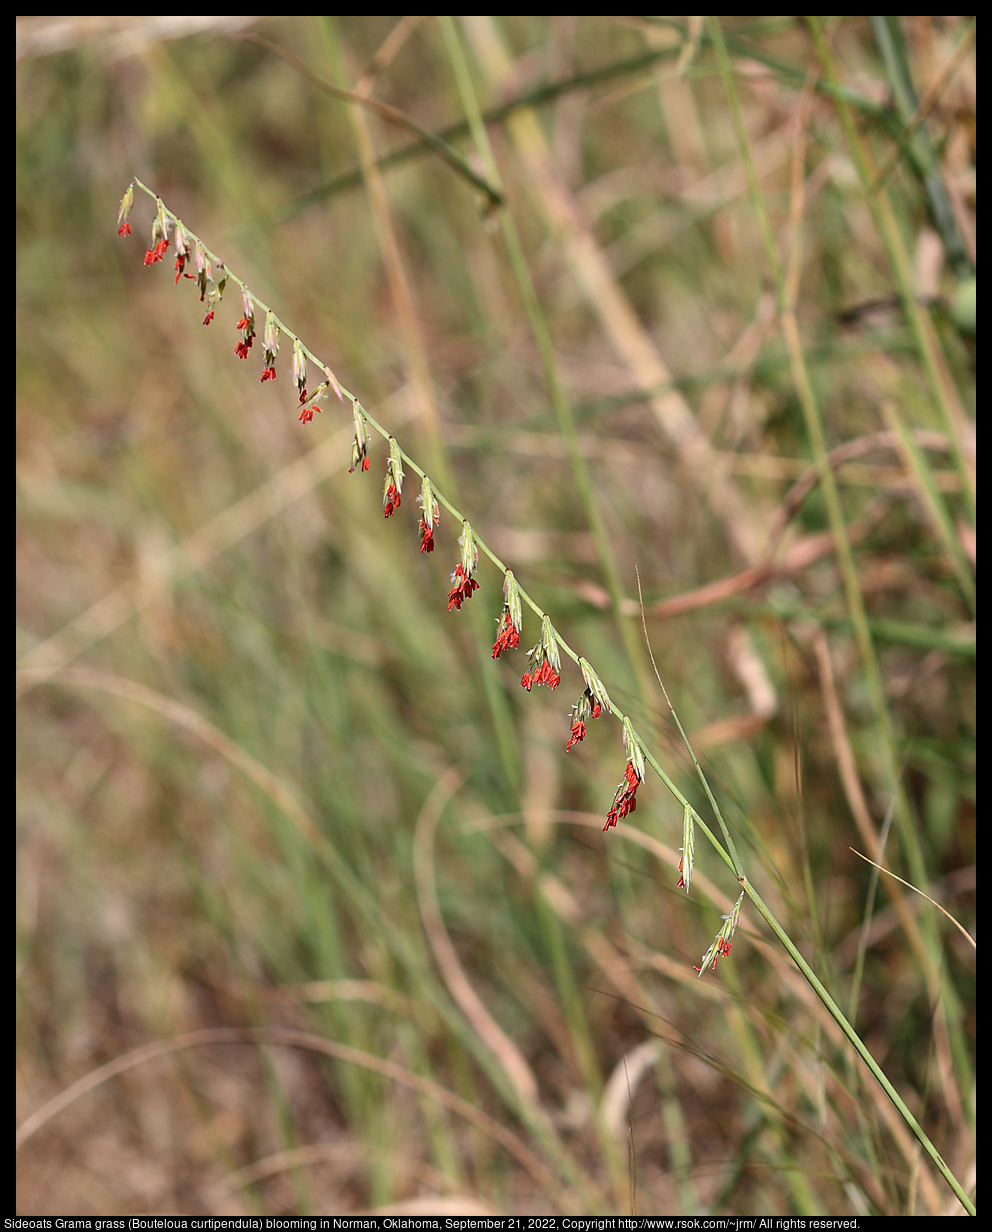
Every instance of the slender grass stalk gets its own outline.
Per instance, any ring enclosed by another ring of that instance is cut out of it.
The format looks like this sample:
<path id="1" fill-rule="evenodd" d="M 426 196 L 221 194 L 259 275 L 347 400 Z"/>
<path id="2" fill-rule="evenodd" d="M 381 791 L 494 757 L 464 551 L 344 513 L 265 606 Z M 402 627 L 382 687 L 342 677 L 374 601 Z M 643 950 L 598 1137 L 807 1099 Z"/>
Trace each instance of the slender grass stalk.
<path id="1" fill-rule="evenodd" d="M 878 184 L 878 177 L 865 141 L 854 121 L 848 102 L 841 94 L 836 94 L 837 113 L 861 182 L 866 202 L 873 215 L 877 229 L 885 247 L 902 306 L 915 338 L 919 355 L 931 394 L 949 438 L 962 486 L 962 494 L 969 517 L 974 522 L 976 512 L 973 468 L 965 457 L 962 443 L 966 430 L 965 417 L 929 317 L 915 295 L 912 267 L 886 184 Z M 837 83 L 838 73 L 834 58 L 818 19 L 810 16 L 807 20 L 825 77 L 832 83 Z"/>
<path id="2" fill-rule="evenodd" d="M 411 1071 L 406 1067 L 362 1050 L 300 1031 L 275 1028 L 216 1028 L 203 1030 L 142 1046 L 114 1059 L 64 1090 L 20 1124 L 14 1144 L 19 1148 L 52 1117 L 111 1078 L 173 1052 L 191 1048 L 225 1044 L 269 1045 L 307 1050 L 380 1074 L 392 1081 L 411 1088 L 442 1104 L 491 1137 L 520 1162 L 547 1193 L 557 1195 L 559 1187 L 556 1178 L 548 1172 L 546 1165 L 517 1137 L 474 1105 L 433 1081 Z"/>
<path id="3" fill-rule="evenodd" d="M 691 39 L 687 39 L 682 47 L 662 47 L 579 71 L 560 79 L 536 84 L 484 110 L 481 119 L 486 126 L 500 126 L 517 110 L 542 107 L 576 92 L 611 83 L 621 78 L 641 75 L 667 61 L 678 62 Z M 800 89 L 804 83 L 804 73 L 794 65 L 768 52 L 756 40 L 762 33 L 761 22 L 740 28 L 727 39 L 728 47 L 734 55 L 764 66 L 778 79 Z M 360 187 L 364 174 L 361 168 L 356 168 L 298 196 L 275 209 L 249 226 L 253 229 L 287 222 L 315 204 Z M 842 96 L 863 115 L 883 129 L 892 128 L 891 116 L 885 107 L 856 87 L 819 78 L 813 83 L 817 93 L 829 97 Z M 431 149 L 431 142 L 419 137 L 416 141 L 379 157 L 376 163 L 378 171 L 390 170 L 426 155 Z M 447 125 L 429 136 L 448 147 L 471 131 L 470 120 L 464 119 Z M 685 23 L 666 18 L 643 17 L 644 24 L 663 26 L 686 35 Z M 711 45 L 709 36 L 702 29 L 696 42 L 697 50 L 708 50 Z M 273 50 L 289 63 L 296 61 L 273 45 Z M 966 37 L 962 42 L 964 51 L 968 50 Z"/>
<path id="4" fill-rule="evenodd" d="M 607 530 L 586 459 L 580 449 L 573 410 L 560 376 L 554 354 L 551 332 L 531 275 L 519 232 L 511 211 L 505 208 L 497 214 L 505 250 L 536 342 L 555 415 L 567 452 L 575 489 L 594 539 L 597 561 L 612 599 L 614 615 L 642 700 L 646 700 L 646 664 L 643 648 L 630 618 L 624 615 L 624 592 Z M 488 177 L 494 182 L 499 183 L 499 172 L 482 116 L 482 112 L 460 38 L 451 17 L 441 16 L 439 22 L 475 145 L 485 163 Z"/>
<path id="5" fill-rule="evenodd" d="M 751 183 L 752 197 L 761 228 L 766 254 L 779 299 L 782 327 L 792 363 L 795 386 L 803 411 L 814 458 L 820 470 L 821 483 L 838 557 L 846 601 L 867 682 L 876 724 L 883 738 L 882 743 L 889 789 L 896 795 L 896 816 L 911 872 L 916 880 L 924 880 L 924 859 L 920 843 L 920 837 L 903 790 L 896 736 L 886 698 L 884 685 L 834 472 L 829 465 L 823 420 L 803 352 L 793 300 L 788 292 L 771 226 L 769 212 L 751 154 L 731 66 L 718 21 L 711 18 L 711 31 L 741 150 Z M 909 933 L 925 966 L 931 990 L 935 995 L 939 981 L 936 937 L 931 933 L 925 940 L 914 926 Z M 963 1061 L 963 1045 L 959 1045 L 955 1054 Z M 951 1023 L 952 1037 L 959 1037 L 959 1030 Z"/>
<path id="6" fill-rule="evenodd" d="M 829 465 L 822 418 L 804 358 L 794 304 L 788 293 L 767 207 L 748 141 L 735 81 L 718 19 L 710 18 L 710 32 L 752 190 L 752 196 L 778 298 L 783 330 L 792 360 L 796 388 L 807 425 L 815 459 L 819 462 L 822 488 L 835 541 L 847 603 L 870 692 L 876 724 L 882 733 L 889 782 L 894 795 L 903 844 L 914 878 L 924 879 L 923 853 L 898 771 L 896 740 L 835 478 Z M 875 214 L 885 232 L 889 252 L 898 271 L 904 302 L 914 301 L 912 312 L 921 353 L 940 400 L 945 384 L 936 377 L 938 365 L 931 346 L 932 334 L 924 324 L 909 287 L 906 258 L 893 219 L 881 210 Z M 922 933 L 909 931 L 923 962 L 932 995 L 937 996 L 941 990 L 935 930 L 925 923 Z M 964 1066 L 964 1047 L 954 993 L 945 982 L 939 999 L 956 1064 Z M 925 1135 L 887 1081 L 882 1085 L 921 1142 Z M 882 1074 L 859 1039 L 855 1047 L 879 1081 Z M 927 1138 L 924 1147 L 949 1182 L 951 1175 Z M 952 1188 L 968 1209 L 963 1190 L 955 1179 Z M 831 1013 L 841 1014 L 832 999 L 821 998 Z M 842 1027 L 853 1043 L 856 1035 L 845 1018 Z M 821 56 L 827 58 L 825 39 L 817 32 Z M 798 957 L 790 941 L 789 953 Z"/>
<path id="7" fill-rule="evenodd" d="M 420 319 L 414 299 L 414 291 L 400 237 L 394 221 L 383 176 L 377 164 L 367 113 L 360 107 L 348 107 L 348 114 L 361 162 L 377 234 L 405 344 L 410 379 L 421 421 L 426 425 L 427 449 L 432 471 L 442 488 L 456 498 L 458 489 L 438 413 L 438 401 L 431 376 Z M 482 647 L 484 615 L 472 607 L 473 643 L 478 649 L 475 667 L 489 710 L 490 721 L 506 781 L 515 787 L 520 777 L 519 755 L 504 694 L 487 668 Z M 340 79 L 344 74 L 335 18 L 326 15 L 320 22 L 328 57 Z M 336 98 L 355 93 L 365 99 L 373 82 L 366 77 L 356 92 L 345 91 Z M 426 506 L 434 498 L 427 478 L 419 501 Z M 487 209 L 502 203 L 502 196 L 493 189 Z M 465 163 L 458 157 L 459 167 Z"/>
<path id="8" fill-rule="evenodd" d="M 947 1182 L 969 1215 L 977 1215 L 976 1206 L 934 1146 L 916 1118 L 894 1088 L 861 1039 L 791 940 L 778 923 L 755 889 L 746 879 L 741 879 L 744 891 L 773 931 L 870 1071 L 885 1092 Z"/>
<path id="9" fill-rule="evenodd" d="M 824 496 L 837 550 L 848 608 L 866 677 L 877 729 L 881 734 L 888 790 L 893 793 L 897 827 L 912 877 L 918 884 L 925 880 L 925 863 L 919 828 L 913 816 L 900 769 L 901 756 L 847 530 L 835 477 L 827 464 L 824 424 L 803 352 L 793 298 L 786 294 L 766 203 L 750 152 L 735 83 L 717 21 L 710 21 L 718 59 L 752 189 L 752 198 L 760 221 L 768 259 L 779 297 L 783 328 L 793 365 L 794 378 L 815 457 L 822 470 Z M 885 185 L 873 191 L 876 179 L 870 156 L 844 99 L 837 96 L 838 111 L 856 163 L 864 194 L 887 253 L 901 303 L 910 323 L 922 365 L 945 426 L 958 469 L 966 508 L 974 518 L 973 481 L 962 452 L 963 412 L 929 318 L 915 296 L 908 254 Z M 939 975 L 939 939 L 931 920 L 924 917 L 922 929 L 911 927 L 908 935 L 922 961 L 931 996 L 938 1000 L 961 1090 L 967 1091 L 969 1067 L 959 1004 L 953 986 Z M 958 537 L 949 530 L 951 519 L 934 481 L 922 454 L 911 448 L 909 434 L 891 408 L 887 417 L 910 460 L 910 468 L 921 480 L 922 497 L 942 542 Z M 957 542 L 948 552 L 965 597 L 974 611 L 975 591 L 971 570 Z M 814 17 L 808 19 L 823 70 L 829 79 L 836 80 L 836 70 L 825 35 Z"/>
<path id="10" fill-rule="evenodd" d="M 474 187 L 485 195 L 491 208 L 502 206 L 503 198 L 500 191 L 476 173 L 447 141 L 423 128 L 405 113 L 374 98 L 363 92 L 350 90 L 328 81 L 283 48 L 256 34 L 243 34 L 241 38 L 262 47 L 281 58 L 317 88 L 330 96 L 366 109 L 384 120 L 413 134 L 421 145 L 435 154 Z"/>
<path id="11" fill-rule="evenodd" d="M 926 193 L 932 218 L 942 238 L 945 250 L 957 276 L 964 279 L 976 272 L 965 250 L 965 245 L 941 176 L 936 152 L 925 124 L 926 112 L 918 105 L 901 20 L 898 15 L 873 15 L 869 19 L 887 74 L 895 107 L 904 126 L 892 154 L 897 157 L 905 150 L 914 165 Z M 976 26 L 974 17 L 949 65 L 959 64 L 974 41 Z M 876 188 L 886 179 L 885 169 L 880 167 L 872 182 Z"/>
<path id="12" fill-rule="evenodd" d="M 242 336 L 235 352 L 245 359 L 255 336 L 255 320 L 264 314 L 262 380 L 273 379 L 280 332 L 293 341 L 294 375 L 300 392 L 301 420 L 309 422 L 321 409 L 318 403 L 332 390 L 343 403 L 350 402 L 355 428 L 352 469 L 369 469 L 367 428 L 385 438 L 389 451 L 384 488 L 384 507 L 387 518 L 400 504 L 405 465 L 424 480 L 424 506 L 421 521 L 421 551 L 434 534 L 433 504 L 444 507 L 461 527 L 461 559 L 454 573 L 448 608 L 459 607 L 479 587 L 475 577 L 480 553 L 488 557 L 504 577 L 507 610 L 517 614 L 524 602 L 540 618 L 542 632 L 522 681 L 528 690 L 536 683 L 555 688 L 560 681 L 559 649 L 578 665 L 586 685 L 585 696 L 597 714 L 604 709 L 621 723 L 627 766 L 607 821 L 607 829 L 636 808 L 636 793 L 649 763 L 685 810 L 687 822 L 696 824 L 738 879 L 742 892 L 700 965 L 699 974 L 729 953 L 745 896 L 750 899 L 970 1214 L 975 1207 L 855 1031 L 743 872 L 723 819 L 716 810 L 729 845 L 725 847 L 693 809 L 638 734 L 630 718 L 614 706 L 592 666 L 567 643 L 549 619 L 470 524 L 388 432 L 337 379 L 333 373 L 265 303 L 256 297 L 148 187 L 136 179 L 134 183 L 157 203 L 146 264 L 163 259 L 171 239 L 177 251 L 177 283 L 187 261 L 194 261 L 202 299 L 209 295 L 208 324 L 229 280 L 241 288 L 245 314 L 237 324 Z M 127 219 L 133 200 L 133 186 L 125 193 L 118 222 L 120 235 L 131 232 Z M 313 364 L 326 379 L 314 390 L 307 385 L 307 364 Z M 823 477 L 833 475 L 830 466 L 824 462 Z"/>
<path id="13" fill-rule="evenodd" d="M 882 403 L 881 410 L 897 441 L 900 454 L 905 462 L 907 472 L 913 475 L 932 527 L 950 562 L 961 591 L 974 614 L 978 605 L 975 580 L 945 500 L 938 488 L 933 469 L 919 445 L 894 400 L 888 399 Z"/>
<path id="14" fill-rule="evenodd" d="M 366 885 L 323 833 L 308 807 L 261 763 L 193 709 L 135 682 L 86 668 L 66 668 L 53 675 L 48 669 L 21 669 L 24 683 L 48 683 L 85 691 L 95 690 L 150 709 L 172 724 L 186 730 L 225 759 L 269 798 L 305 846 L 310 866 L 315 855 L 320 869 L 340 893 L 356 906 L 367 930 L 382 931 L 382 922 L 375 892 Z M 602 1202 L 602 1195 L 563 1143 L 556 1130 L 537 1103 L 526 1096 L 498 1056 L 474 1030 L 465 1030 L 459 1014 L 446 1014 L 450 1028 L 475 1055 L 495 1087 L 534 1136 L 548 1158 L 554 1159 L 562 1174 L 591 1210 Z M 48 1120 L 103 1080 L 128 1068 L 128 1057 L 136 1063 L 161 1054 L 153 1044 L 110 1063 L 80 1080 L 29 1117 L 18 1129 L 18 1147 Z M 412 971 L 421 966 L 405 929 L 396 926 L 387 933 L 386 941 L 401 963 Z M 337 1045 L 358 1058 L 366 1054 Z M 436 1088 L 433 1083 L 423 1086 L 430 1093 Z"/>

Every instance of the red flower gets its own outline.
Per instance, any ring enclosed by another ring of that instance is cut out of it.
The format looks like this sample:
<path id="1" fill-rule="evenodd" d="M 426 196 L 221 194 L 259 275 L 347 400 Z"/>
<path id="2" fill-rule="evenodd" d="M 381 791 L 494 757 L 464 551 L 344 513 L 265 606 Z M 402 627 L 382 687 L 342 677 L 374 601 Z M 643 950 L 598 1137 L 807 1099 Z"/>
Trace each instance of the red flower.
<path id="1" fill-rule="evenodd" d="M 389 453 L 383 485 L 383 501 L 384 517 L 389 518 L 400 506 L 404 475 L 400 451 L 395 439 L 389 436 Z M 365 448 L 359 448 L 358 434 L 361 426 L 363 446 L 365 444 L 364 425 L 359 416 L 356 403 L 355 417 L 356 425 L 356 436 L 352 451 L 352 470 L 360 456 L 365 461 Z"/>
<path id="2" fill-rule="evenodd" d="M 641 781 L 632 763 L 628 762 L 625 771 L 624 780 L 618 788 L 604 827 L 604 831 L 617 825 L 618 821 L 636 810 L 636 793 Z"/>
<path id="3" fill-rule="evenodd" d="M 266 320 L 264 332 L 263 357 L 263 372 L 260 378 L 261 382 L 276 379 L 275 360 L 278 349 L 279 330 L 270 309 L 266 315 Z"/>
<path id="4" fill-rule="evenodd" d="M 294 341 L 294 349 L 292 369 L 294 381 L 300 391 L 300 400 L 302 404 L 306 399 L 307 363 L 302 344 L 297 337 Z"/>
<path id="5" fill-rule="evenodd" d="M 249 351 L 253 344 L 255 329 L 254 302 L 247 289 L 242 288 L 243 314 L 237 323 L 236 327 L 242 334 L 241 340 L 235 348 L 235 354 L 242 359 L 246 359 Z M 265 363 L 272 362 L 267 356 Z"/>
<path id="6" fill-rule="evenodd" d="M 350 474 L 360 465 L 362 473 L 370 469 L 370 460 L 367 452 L 368 444 L 363 422 L 357 410 L 355 412 L 356 432 L 352 447 L 352 464 L 349 470 Z M 301 401 L 305 400 L 306 392 L 305 387 L 301 394 Z"/>
<path id="7" fill-rule="evenodd" d="M 473 592 L 479 588 L 479 583 L 466 573 L 463 566 L 460 562 L 456 567 L 451 579 L 455 584 L 448 596 L 448 610 L 460 610 L 463 602 L 471 597 Z"/>
<path id="8" fill-rule="evenodd" d="M 492 657 L 497 660 L 505 649 L 514 649 L 519 647 L 519 631 L 513 624 L 508 607 L 505 607 L 499 621 L 496 641 L 492 650 Z"/>
<path id="9" fill-rule="evenodd" d="M 731 942 L 725 939 L 723 940 L 718 939 L 716 943 L 716 947 L 714 955 L 708 965 L 711 969 L 715 971 L 719 957 L 728 956 L 731 950 Z M 704 967 L 698 967 L 694 965 L 692 969 L 701 975 Z"/>
<path id="10" fill-rule="evenodd" d="M 533 685 L 544 685 L 552 689 L 556 688 L 560 680 L 560 673 L 555 671 L 549 660 L 545 659 L 534 671 L 528 670 L 521 679 L 521 684 L 527 691 L 531 691 Z"/>
<path id="11" fill-rule="evenodd" d="M 529 665 L 521 680 L 521 686 L 530 691 L 534 685 L 544 685 L 552 689 L 556 688 L 560 680 L 560 662 L 555 633 L 549 619 L 545 614 L 542 618 L 542 632 L 540 641 L 528 652 Z"/>
<path id="12" fill-rule="evenodd" d="M 128 187 L 123 196 L 120 204 L 118 218 L 118 236 L 126 236 L 131 234 L 131 228 L 127 220 L 133 204 L 133 197 L 134 187 L 132 182 Z"/>
<path id="13" fill-rule="evenodd" d="M 421 540 L 420 549 L 421 553 L 432 553 L 435 547 L 434 534 L 435 527 L 439 524 L 439 507 L 434 495 L 433 487 L 428 477 L 423 475 L 421 494 L 417 498 L 417 502 L 422 508 L 422 512 L 419 522 L 419 531 Z"/>
<path id="14" fill-rule="evenodd" d="M 176 220 L 173 239 L 177 255 L 175 270 L 175 284 L 177 285 L 184 271 L 185 265 L 191 254 L 189 242 L 185 228 L 181 221 Z M 162 228 L 164 234 L 168 235 L 167 225 Z M 191 274 L 186 276 L 193 277 Z"/>
<path id="15" fill-rule="evenodd" d="M 160 238 L 155 244 L 146 251 L 143 264 L 147 266 L 164 259 L 164 255 L 169 246 L 169 242 L 167 238 Z"/>
<path id="16" fill-rule="evenodd" d="M 195 282 L 200 292 L 200 303 L 207 301 L 208 319 L 212 318 L 214 310 L 221 300 L 227 281 L 227 275 L 222 262 L 218 262 L 217 272 L 218 276 L 216 282 L 211 271 L 211 266 L 202 244 L 198 240 L 191 258 L 188 243 L 184 230 L 182 237 L 185 243 L 185 248 L 181 249 L 186 260 L 192 260 L 196 273 L 183 273 L 185 277 Z"/>
<path id="17" fill-rule="evenodd" d="M 587 720 L 598 718 L 602 710 L 602 705 L 587 686 L 579 698 L 576 704 L 572 707 L 570 737 L 566 746 L 567 753 L 573 746 L 585 738 Z"/>
<path id="18" fill-rule="evenodd" d="M 692 968 L 700 975 L 709 967 L 715 970 L 719 958 L 729 956 L 731 950 L 733 937 L 738 924 L 745 893 L 743 890 L 731 913 L 723 917 L 723 924 L 714 941 L 702 958 L 700 966 Z"/>
<path id="19" fill-rule="evenodd" d="M 215 311 L 211 309 L 206 315 L 203 321 L 203 325 L 208 325 L 215 316 Z"/>
<path id="20" fill-rule="evenodd" d="M 394 511 L 400 507 L 401 501 L 400 493 L 394 483 L 390 483 L 387 488 L 384 499 L 384 517 L 388 518 Z"/>
<path id="21" fill-rule="evenodd" d="M 317 404 L 326 394 L 327 384 L 322 382 L 313 393 L 308 395 L 305 390 L 301 391 L 300 400 L 302 402 L 309 398 L 309 404 L 304 406 L 298 417 L 299 421 L 305 423 L 311 422 L 315 411 L 321 414 L 321 407 Z"/>
<path id="22" fill-rule="evenodd" d="M 448 597 L 448 610 L 460 610 L 463 602 L 471 597 L 474 591 L 480 588 L 473 576 L 478 567 L 479 555 L 478 547 L 473 530 L 467 520 L 463 520 L 463 530 L 458 540 L 461 550 L 461 558 L 450 578 L 453 585 Z M 429 489 L 429 482 L 425 479 L 423 497 L 429 497 L 424 502 L 427 511 L 431 513 L 436 506 L 433 495 L 433 491 Z"/>
<path id="23" fill-rule="evenodd" d="M 253 346 L 254 332 L 254 317 L 243 316 L 237 324 L 237 328 L 243 332 L 242 340 L 235 346 L 235 354 L 240 358 L 245 360 L 248 356 L 248 351 Z"/>

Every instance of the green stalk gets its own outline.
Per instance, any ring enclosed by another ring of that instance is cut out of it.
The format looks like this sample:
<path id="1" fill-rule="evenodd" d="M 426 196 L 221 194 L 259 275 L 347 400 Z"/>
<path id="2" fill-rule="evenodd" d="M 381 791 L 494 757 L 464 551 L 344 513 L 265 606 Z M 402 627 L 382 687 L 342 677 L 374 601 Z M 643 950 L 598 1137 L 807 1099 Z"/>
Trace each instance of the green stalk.
<path id="1" fill-rule="evenodd" d="M 804 358 L 796 316 L 789 298 L 767 207 L 750 148 L 729 57 L 718 19 L 710 18 L 710 30 L 719 70 L 725 87 L 741 151 L 748 172 L 754 204 L 777 294 L 783 329 L 790 355 L 797 394 L 802 408 L 815 460 L 819 467 L 821 485 L 837 553 L 844 590 L 877 727 L 881 734 L 887 781 L 895 799 L 895 814 L 913 881 L 921 885 L 927 878 L 920 840 L 902 784 L 896 738 L 841 505 L 838 486 L 828 456 L 822 417 Z M 959 1074 L 967 1067 L 953 986 L 940 978 L 937 934 L 927 917 L 921 929 L 907 930 L 910 941 L 921 960 L 930 995 L 939 1002 Z M 894 264 L 899 265 L 902 243 L 894 244 L 894 229 L 887 235 Z M 925 329 L 916 335 L 922 354 L 925 350 Z M 858 1051 L 866 1060 L 870 1054 L 858 1040 Z M 935 1161 L 940 1158 L 927 1140 L 926 1147 Z M 915 1121 L 907 1118 L 919 1138 L 922 1133 Z M 852 1040 L 857 1037 L 849 1025 L 844 1030 Z M 878 1077 L 881 1072 L 872 1062 L 872 1071 Z M 821 36 L 821 56 L 827 55 Z M 900 1100 L 896 1105 L 902 1111 L 905 1106 Z M 927 372 L 936 372 L 928 362 Z M 886 1085 L 890 1098 L 895 1093 Z M 789 952 L 798 955 L 793 946 Z"/>
<path id="2" fill-rule="evenodd" d="M 625 649 L 643 698 L 647 696 L 647 667 L 643 649 L 633 621 L 623 614 L 625 595 L 586 459 L 580 448 L 573 411 L 559 374 L 548 322 L 536 291 L 515 220 L 509 208 L 504 207 L 497 215 L 506 252 L 539 352 L 548 390 L 568 456 L 575 488 L 595 543 L 597 559 L 611 597 L 614 615 Z M 438 20 L 476 147 L 485 164 L 488 181 L 501 187 L 499 173 L 462 45 L 451 16 L 440 16 Z"/>
<path id="3" fill-rule="evenodd" d="M 821 1001 L 857 1052 L 946 1180 L 966 1211 L 971 1215 L 976 1215 L 976 1207 L 932 1143 L 917 1120 L 888 1079 L 861 1039 L 757 892 L 746 878 L 742 878 L 741 883 L 746 893 L 809 983 Z"/>
<path id="4" fill-rule="evenodd" d="M 820 484 L 835 546 L 842 584 L 877 729 L 881 733 L 887 785 L 897 796 L 896 817 L 913 880 L 920 885 L 926 880 L 925 865 L 917 831 L 900 783 L 897 743 L 848 533 L 836 477 L 830 465 L 822 416 L 805 360 L 795 313 L 788 294 L 768 211 L 745 128 L 733 74 L 718 19 L 710 19 L 712 41 L 751 185 L 752 197 L 778 299 L 782 327 L 791 362 L 794 383 L 809 436 L 814 461 L 819 470 Z M 913 940 L 924 963 L 931 989 L 935 991 L 940 981 L 933 952 L 917 934 Z"/>
<path id="5" fill-rule="evenodd" d="M 915 294 L 912 266 L 886 185 L 876 186 L 876 171 L 864 140 L 852 115 L 848 101 L 840 92 L 835 97 L 837 113 L 862 185 L 865 201 L 872 214 L 879 234 L 886 249 L 900 299 L 914 337 L 931 393 L 950 441 L 955 462 L 961 481 L 962 495 L 972 523 L 976 517 L 974 474 L 963 454 L 962 437 L 965 426 L 963 413 L 940 349 L 931 321 Z M 835 85 L 838 81 L 837 67 L 818 19 L 810 16 L 807 20 L 826 79 Z"/>

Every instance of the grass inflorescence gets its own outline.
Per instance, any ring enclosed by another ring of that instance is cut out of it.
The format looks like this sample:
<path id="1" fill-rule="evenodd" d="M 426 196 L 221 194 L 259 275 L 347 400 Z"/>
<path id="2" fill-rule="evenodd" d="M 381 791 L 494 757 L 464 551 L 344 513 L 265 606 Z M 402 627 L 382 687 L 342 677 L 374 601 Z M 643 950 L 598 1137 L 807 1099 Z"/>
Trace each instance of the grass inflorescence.
<path id="1" fill-rule="evenodd" d="M 972 926 L 974 803 L 974 383 L 973 25 L 962 19 L 285 18 L 229 25 L 233 40 L 135 21 L 124 42 L 87 45 L 67 21 L 60 52 L 19 61 L 19 1213 L 440 1214 L 942 1214 L 974 1207 L 974 968 L 968 941 L 934 906 Z M 116 229 L 141 233 L 146 253 L 113 240 L 106 214 L 137 166 Z"/>

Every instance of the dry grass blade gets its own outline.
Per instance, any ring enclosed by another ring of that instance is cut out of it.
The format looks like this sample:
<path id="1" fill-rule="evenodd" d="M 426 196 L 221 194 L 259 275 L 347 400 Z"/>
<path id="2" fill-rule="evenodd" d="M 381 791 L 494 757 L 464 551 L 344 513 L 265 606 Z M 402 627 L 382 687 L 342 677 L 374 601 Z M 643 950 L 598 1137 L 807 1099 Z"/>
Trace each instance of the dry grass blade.
<path id="1" fill-rule="evenodd" d="M 851 851 L 860 858 L 887 875 L 894 878 L 924 898 L 940 911 L 966 939 L 973 949 L 977 951 L 977 944 L 975 940 L 959 921 L 954 917 L 938 902 L 921 890 L 882 865 L 874 861 L 851 846 Z"/>
<path id="2" fill-rule="evenodd" d="M 545 1166 L 523 1142 L 475 1106 L 435 1082 L 391 1061 L 334 1041 L 297 1031 L 272 1028 L 220 1028 L 196 1032 L 144 1046 L 122 1056 L 91 1072 L 37 1110 L 18 1127 L 14 1146 L 19 1147 L 67 1107 L 111 1079 L 156 1059 L 186 1049 L 224 1044 L 273 1045 L 309 1051 L 370 1070 L 426 1095 L 471 1123 L 513 1155 L 549 1195 L 556 1193 L 557 1185 Z"/>
<path id="3" fill-rule="evenodd" d="M 433 867 L 434 863 L 433 848 L 437 824 L 441 813 L 464 779 L 464 773 L 451 768 L 438 782 L 422 808 L 414 831 L 414 866 L 421 917 L 434 955 L 449 990 L 475 1032 L 497 1060 L 524 1107 L 543 1117 L 538 1086 L 533 1072 L 518 1048 L 497 1023 L 468 979 L 445 927 L 438 902 Z"/>

